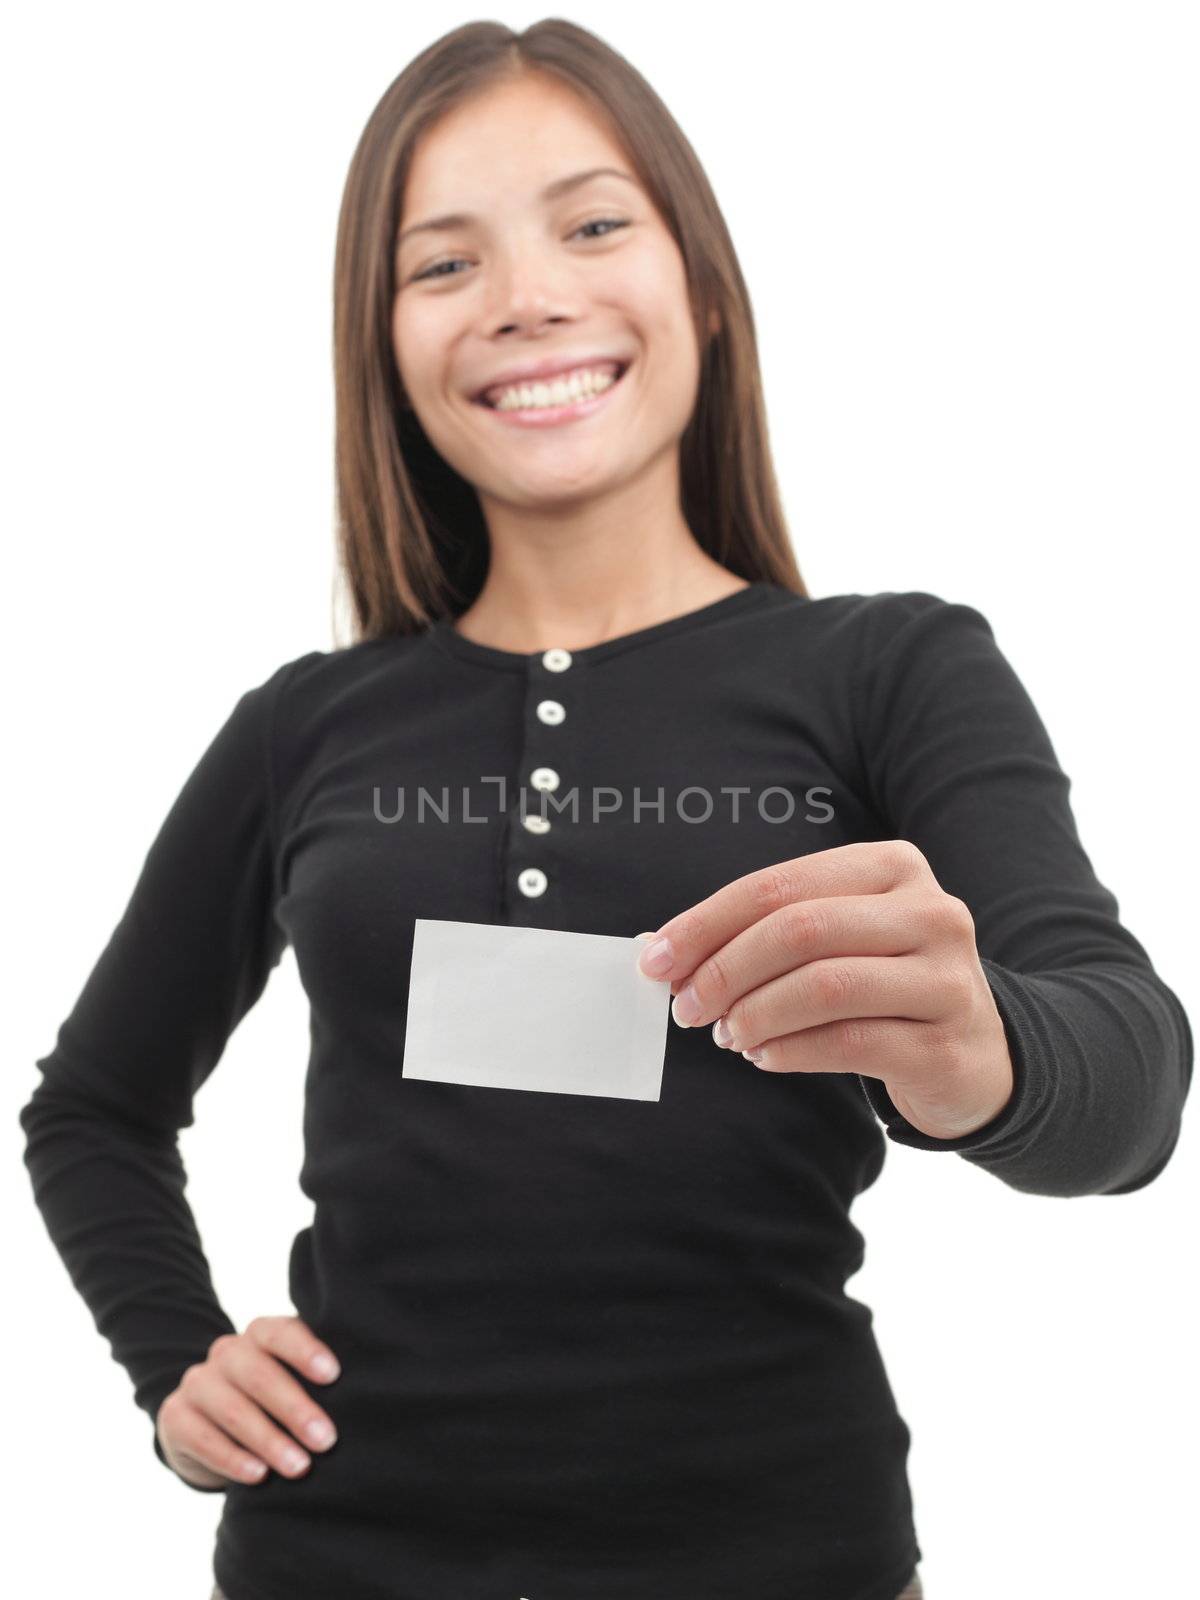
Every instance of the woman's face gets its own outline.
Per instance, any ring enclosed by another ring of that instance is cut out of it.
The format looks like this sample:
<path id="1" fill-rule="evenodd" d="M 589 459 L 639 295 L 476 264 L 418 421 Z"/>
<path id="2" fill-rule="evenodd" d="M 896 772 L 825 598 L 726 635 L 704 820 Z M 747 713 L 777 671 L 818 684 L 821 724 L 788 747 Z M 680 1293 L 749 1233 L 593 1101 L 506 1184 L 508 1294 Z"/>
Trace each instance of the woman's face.
<path id="1" fill-rule="evenodd" d="M 551 511 L 617 489 L 675 453 L 696 401 L 699 359 L 681 254 L 608 128 L 569 89 L 539 75 L 525 75 L 472 98 L 427 131 L 415 150 L 399 219 L 392 332 L 394 355 L 407 396 L 432 446 L 488 501 Z M 511 371 L 539 364 L 592 368 L 607 361 L 626 366 L 610 390 L 540 413 L 488 407 L 477 396 Z M 596 168 L 612 169 L 577 182 L 569 181 Z M 437 218 L 437 227 L 409 231 Z"/>

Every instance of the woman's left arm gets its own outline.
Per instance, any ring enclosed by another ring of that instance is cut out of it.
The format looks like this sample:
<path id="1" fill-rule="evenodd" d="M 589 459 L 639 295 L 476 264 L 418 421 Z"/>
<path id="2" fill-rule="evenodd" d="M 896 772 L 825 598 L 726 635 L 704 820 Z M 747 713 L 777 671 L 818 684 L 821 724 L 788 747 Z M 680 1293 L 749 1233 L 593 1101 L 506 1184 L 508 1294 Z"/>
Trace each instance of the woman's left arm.
<path id="1" fill-rule="evenodd" d="M 1161 1173 L 1176 1146 L 1193 1067 L 1193 1038 L 1185 1010 L 1119 916 L 1116 898 L 1098 879 L 1078 836 L 1065 776 L 1038 712 L 979 611 L 920 591 L 865 597 L 861 654 L 853 695 L 860 770 L 883 837 L 786 861 L 736 881 L 661 926 L 675 959 L 658 977 L 671 977 L 678 1020 L 693 1026 L 725 1017 L 731 1049 L 768 1045 L 761 1063 L 768 1071 L 853 1071 L 893 1141 L 925 1150 L 956 1151 L 1018 1190 L 1056 1196 L 1128 1193 Z M 697 1005 L 680 1017 L 689 986 Z"/>

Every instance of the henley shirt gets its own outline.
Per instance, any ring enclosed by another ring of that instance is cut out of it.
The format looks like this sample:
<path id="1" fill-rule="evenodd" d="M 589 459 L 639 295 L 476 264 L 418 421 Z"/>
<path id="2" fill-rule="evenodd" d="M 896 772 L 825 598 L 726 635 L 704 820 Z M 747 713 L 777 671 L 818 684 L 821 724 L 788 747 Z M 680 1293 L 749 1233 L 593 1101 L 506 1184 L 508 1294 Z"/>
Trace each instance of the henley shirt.
<path id="1" fill-rule="evenodd" d="M 290 1247 L 289 1284 L 295 1311 L 340 1359 L 332 1385 L 287 1369 L 336 1423 L 339 1440 L 300 1477 L 224 1486 L 213 1568 L 231 1600 L 893 1600 L 921 1557 L 907 1475 L 909 1439 L 864 1305 L 844 1289 L 865 1258 L 850 1203 L 880 1175 L 887 1142 L 960 1156 L 1015 1189 L 1045 1196 L 1124 1195 L 1153 1181 L 1174 1151 L 1194 1062 L 1190 1022 L 1097 877 L 1077 834 L 1065 776 L 1041 719 L 980 610 L 921 591 L 808 597 L 760 580 L 701 608 L 587 648 L 515 653 L 469 640 L 446 618 L 417 631 L 299 655 L 241 695 L 190 773 L 146 855 L 127 907 L 59 1032 L 20 1118 L 36 1202 L 73 1281 L 150 1417 L 218 1335 L 238 1331 L 219 1303 L 188 1200 L 177 1134 L 193 1122 L 194 1098 L 290 943 L 311 1012 L 300 1183 L 314 1214 Z M 755 869 L 855 841 L 892 838 L 917 844 L 943 890 L 965 901 L 1011 1051 L 1016 1087 L 1005 1109 L 973 1134 L 939 1141 L 905 1121 L 878 1080 L 843 1071 L 768 1073 L 714 1043 L 709 1028 L 668 1027 L 659 1100 L 481 1087 L 404 1078 L 407 985 L 416 917 L 604 934 L 635 938 Z"/>

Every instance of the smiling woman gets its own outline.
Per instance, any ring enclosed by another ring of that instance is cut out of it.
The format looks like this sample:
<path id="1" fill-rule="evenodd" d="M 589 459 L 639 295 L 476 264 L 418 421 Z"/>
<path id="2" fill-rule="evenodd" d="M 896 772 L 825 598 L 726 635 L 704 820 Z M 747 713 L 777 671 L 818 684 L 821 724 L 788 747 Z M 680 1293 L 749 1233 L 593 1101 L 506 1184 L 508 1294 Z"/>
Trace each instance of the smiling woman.
<path id="1" fill-rule="evenodd" d="M 555 18 L 518 33 L 491 21 L 452 31 L 405 67 L 370 116 L 351 161 L 338 227 L 334 309 L 339 547 L 356 637 L 287 661 L 239 697 L 191 771 L 22 1114 L 30 1173 L 51 1234 L 150 1419 L 158 1458 L 195 1490 L 225 1495 L 214 1555 L 217 1599 L 696 1600 L 916 1600 L 921 1556 L 906 1466 L 910 1439 L 865 1305 L 845 1292 L 865 1253 L 850 1205 L 881 1173 L 888 1141 L 963 1161 L 1027 1195 L 1124 1195 L 1151 1184 L 1173 1155 L 1193 1063 L 1189 1022 L 1082 849 L 1054 745 L 981 611 L 920 590 L 809 596 L 794 559 L 771 468 L 751 305 L 713 190 L 681 130 L 632 66 L 587 31 Z M 294 1316 L 257 1315 L 239 1332 L 215 1297 L 177 1147 L 199 1091 L 289 943 L 311 1008 L 301 1184 L 314 1207 L 288 1258 Z M 452 960 L 439 963 L 429 1029 L 408 1029 L 413 950 L 421 921 L 505 926 L 542 951 L 596 938 L 617 982 L 593 1005 L 568 978 L 543 985 L 562 1036 L 488 1008 L 527 994 L 504 966 L 470 988 Z M 625 1073 L 634 1007 L 650 1016 L 647 982 L 671 985 L 654 1098 L 604 1092 Z M 472 1023 L 466 1073 L 429 1072 L 450 1007 Z M 408 791 L 444 797 L 431 822 L 385 802 Z M 601 1017 L 617 1043 L 598 1072 L 583 1046 Z M 486 1076 L 506 1048 L 539 1072 Z"/>
<path id="2" fill-rule="evenodd" d="M 426 126 L 405 175 L 396 254 L 398 277 L 391 327 L 396 366 L 415 419 L 439 459 L 472 483 L 490 535 L 493 563 L 489 585 L 462 622 L 473 629 L 511 610 L 504 573 L 516 524 L 560 530 L 538 564 L 552 578 L 564 515 L 616 522 L 627 507 L 625 538 L 605 537 L 605 562 L 645 560 L 644 518 L 647 494 L 663 504 L 663 551 L 675 548 L 700 581 L 715 564 L 702 558 L 678 499 L 675 441 L 687 433 L 696 402 L 704 353 L 723 320 L 715 302 L 700 322 L 669 204 L 648 188 L 649 163 L 619 137 L 612 116 L 556 74 L 520 70 L 477 90 Z M 485 152 L 479 149 L 478 128 L 492 130 Z"/>
<path id="3" fill-rule="evenodd" d="M 729 589 L 730 573 L 767 579 L 804 595 L 771 464 L 751 306 L 729 234 L 703 168 L 666 107 L 628 62 L 585 30 L 554 20 L 516 34 L 496 24 L 473 24 L 439 40 L 401 72 L 370 117 L 350 166 L 339 226 L 335 287 L 339 542 L 359 637 L 413 633 L 436 617 L 454 616 L 464 631 L 518 644 L 566 583 L 584 596 L 636 569 L 650 609 L 701 603 Z M 569 576 L 576 526 L 591 548 L 587 575 Z M 513 530 L 537 533 L 537 551 L 509 574 L 521 543 Z M 714 493 L 715 460 L 722 461 L 722 492 Z"/>

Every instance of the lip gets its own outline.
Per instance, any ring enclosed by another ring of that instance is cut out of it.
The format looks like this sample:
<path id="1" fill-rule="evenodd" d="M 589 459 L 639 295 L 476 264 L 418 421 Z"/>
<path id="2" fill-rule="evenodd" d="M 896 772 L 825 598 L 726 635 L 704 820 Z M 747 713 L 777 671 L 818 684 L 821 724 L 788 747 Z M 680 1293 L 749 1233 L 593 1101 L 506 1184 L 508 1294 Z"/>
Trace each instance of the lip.
<path id="1" fill-rule="evenodd" d="M 492 376 L 469 396 L 473 402 L 483 404 L 482 396 L 488 391 L 497 387 L 543 380 L 577 369 L 613 364 L 623 371 L 630 363 L 630 359 L 606 352 L 544 358 L 538 361 L 515 365 Z"/>
<path id="2" fill-rule="evenodd" d="M 624 379 L 633 362 L 618 362 L 618 373 L 615 381 L 599 393 L 560 405 L 523 409 L 499 410 L 480 401 L 475 402 L 484 413 L 499 423 L 524 428 L 546 428 L 589 417 L 605 406 L 613 395 L 622 389 Z"/>

